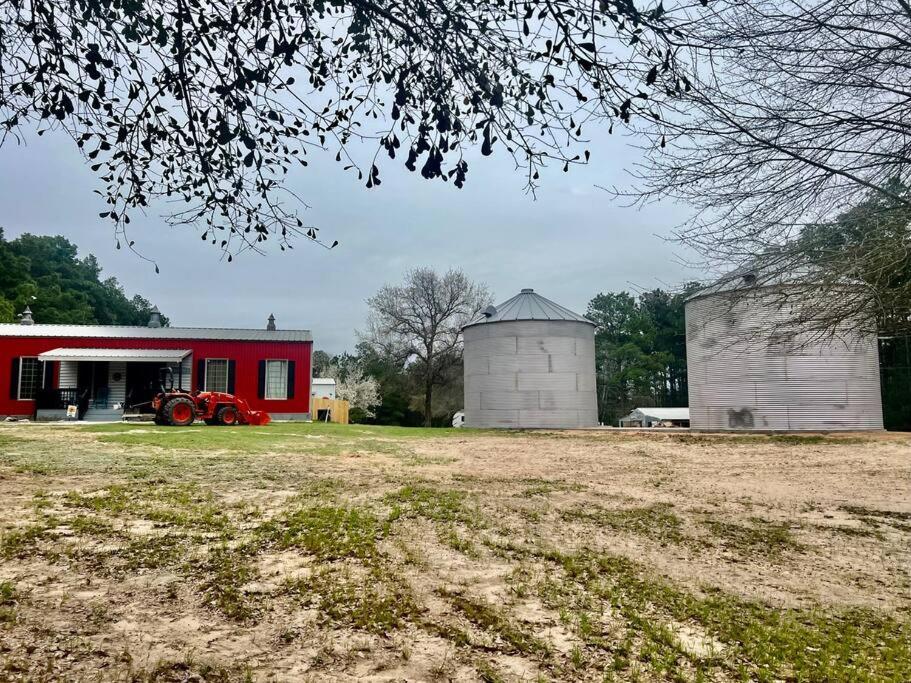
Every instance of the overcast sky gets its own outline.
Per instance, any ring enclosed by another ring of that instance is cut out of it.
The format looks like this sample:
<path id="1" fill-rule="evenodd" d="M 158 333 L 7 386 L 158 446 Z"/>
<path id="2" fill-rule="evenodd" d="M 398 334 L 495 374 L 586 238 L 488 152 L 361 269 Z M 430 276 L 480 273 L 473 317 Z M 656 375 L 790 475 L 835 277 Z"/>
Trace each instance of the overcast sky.
<path id="1" fill-rule="evenodd" d="M 686 208 L 667 204 L 639 210 L 619 205 L 595 186 L 629 182 L 625 170 L 637 159 L 637 152 L 621 138 L 602 135 L 592 140 L 592 163 L 564 174 L 556 165 L 544 172 L 537 200 L 523 192 L 523 176 L 500 149 L 493 157 L 470 156 L 468 180 L 463 190 L 407 172 L 399 159 L 382 164 L 382 185 L 370 190 L 334 161 L 334 152 L 312 159 L 310 167 L 297 171 L 289 185 L 312 206 L 302 215 L 305 223 L 320 226 L 323 238 L 341 242 L 331 253 L 301 240 L 293 251 L 280 252 L 275 244 L 265 257 L 249 252 L 229 264 L 221 259 L 221 252 L 188 228 L 171 229 L 156 215 L 134 216 L 132 235 L 138 248 L 160 263 L 161 274 L 126 250 L 116 251 L 110 224 L 97 216 L 104 207 L 93 189 L 101 186 L 68 139 L 31 134 L 26 146 L 7 145 L 0 149 L 0 224 L 10 239 L 24 232 L 64 235 L 79 246 L 80 254 L 95 253 L 108 276 L 116 276 L 129 294 L 140 293 L 158 305 L 177 326 L 260 327 L 273 312 L 279 327 L 311 329 L 317 346 L 333 353 L 354 349 L 355 330 L 362 327 L 367 311 L 365 300 L 385 283 L 398 282 L 407 269 L 425 264 L 441 270 L 454 267 L 487 284 L 498 303 L 527 286 L 581 314 L 597 292 L 673 286 L 700 275 L 679 265 L 680 247 L 661 239 L 686 217 Z"/>

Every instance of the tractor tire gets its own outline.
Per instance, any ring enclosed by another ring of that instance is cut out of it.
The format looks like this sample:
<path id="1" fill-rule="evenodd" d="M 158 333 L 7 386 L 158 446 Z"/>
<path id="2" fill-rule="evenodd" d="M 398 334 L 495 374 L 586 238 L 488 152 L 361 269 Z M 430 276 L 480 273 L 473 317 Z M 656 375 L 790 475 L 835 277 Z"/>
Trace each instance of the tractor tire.
<path id="1" fill-rule="evenodd" d="M 170 399 L 163 407 L 162 412 L 167 424 L 171 426 L 190 426 L 195 420 L 196 416 L 194 403 L 189 399 L 182 397 Z"/>
<path id="2" fill-rule="evenodd" d="M 218 409 L 216 413 L 216 423 L 223 426 L 233 426 L 240 423 L 239 415 L 236 407 L 232 405 L 226 405 Z"/>

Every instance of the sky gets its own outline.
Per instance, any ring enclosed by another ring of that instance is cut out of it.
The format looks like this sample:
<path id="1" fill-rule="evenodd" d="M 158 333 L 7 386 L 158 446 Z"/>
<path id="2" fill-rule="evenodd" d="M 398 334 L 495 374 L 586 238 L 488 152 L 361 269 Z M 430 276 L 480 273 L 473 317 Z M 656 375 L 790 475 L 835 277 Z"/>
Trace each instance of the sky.
<path id="1" fill-rule="evenodd" d="M 279 328 L 312 330 L 316 347 L 334 354 L 353 349 L 368 312 L 366 300 L 385 283 L 398 283 L 410 267 L 459 268 L 474 280 L 487 284 L 497 304 L 527 287 L 583 315 L 589 300 L 600 292 L 674 287 L 701 274 L 680 264 L 687 257 L 681 246 L 667 239 L 688 214 L 687 207 L 664 202 L 641 209 L 624 206 L 598 187 L 631 183 L 627 171 L 639 158 L 632 141 L 599 132 L 591 139 L 592 160 L 565 173 L 556 165 L 544 171 L 536 198 L 524 192 L 524 177 L 503 151 L 484 158 L 476 150 L 469 158 L 469 171 L 464 190 L 405 170 L 402 158 L 383 162 L 380 186 L 370 189 L 334 160 L 334 151 L 311 157 L 311 166 L 296 170 L 287 184 L 311 206 L 302 212 L 303 222 L 320 227 L 322 239 L 341 243 L 331 252 L 300 239 L 294 250 L 281 252 L 275 243 L 264 257 L 248 251 L 227 264 L 218 248 L 202 241 L 192 228 L 170 228 L 156 212 L 133 217 L 131 236 L 141 251 L 159 263 L 160 273 L 128 250 L 116 250 L 112 226 L 97 214 L 105 208 L 93 190 L 102 186 L 70 141 L 58 135 L 29 135 L 24 146 L 9 142 L 0 151 L 0 224 L 9 240 L 23 233 L 65 236 L 79 246 L 80 254 L 95 253 L 107 276 L 117 277 L 129 296 L 138 292 L 160 307 L 174 326 L 261 327 L 272 312 Z"/>

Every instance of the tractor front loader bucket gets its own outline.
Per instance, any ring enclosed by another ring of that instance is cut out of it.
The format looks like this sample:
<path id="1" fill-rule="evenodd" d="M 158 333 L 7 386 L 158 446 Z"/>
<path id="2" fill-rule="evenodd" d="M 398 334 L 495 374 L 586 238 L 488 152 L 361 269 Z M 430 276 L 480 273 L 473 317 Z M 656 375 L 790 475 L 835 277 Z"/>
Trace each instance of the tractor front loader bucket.
<path id="1" fill-rule="evenodd" d="M 266 411 L 253 410 L 249 410 L 244 416 L 246 423 L 255 426 L 263 426 L 268 424 L 272 421 L 270 416 Z"/>

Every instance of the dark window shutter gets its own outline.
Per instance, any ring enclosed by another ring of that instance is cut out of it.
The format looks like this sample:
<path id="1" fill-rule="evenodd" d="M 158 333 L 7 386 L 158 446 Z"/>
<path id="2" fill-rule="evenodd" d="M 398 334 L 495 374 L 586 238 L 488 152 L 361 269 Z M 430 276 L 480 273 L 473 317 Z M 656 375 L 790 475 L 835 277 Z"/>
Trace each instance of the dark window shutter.
<path id="1" fill-rule="evenodd" d="M 289 359 L 288 363 L 287 390 L 287 398 L 290 399 L 294 398 L 295 386 L 295 361 Z"/>
<path id="2" fill-rule="evenodd" d="M 50 389 L 54 388 L 55 370 L 55 361 L 45 361 L 44 364 L 43 380 L 42 387 L 45 389 Z"/>
<path id="3" fill-rule="evenodd" d="M 231 394 L 235 394 L 236 361 L 232 360 L 228 360 L 227 377 L 227 393 Z"/>
<path id="4" fill-rule="evenodd" d="M 258 363 L 258 382 L 257 397 L 262 400 L 265 396 L 266 372 L 266 361 L 261 359 Z"/>
<path id="5" fill-rule="evenodd" d="M 197 359 L 197 368 L 196 389 L 200 391 L 205 391 L 205 359 Z"/>
<path id="6" fill-rule="evenodd" d="M 18 400 L 18 388 L 20 364 L 20 358 L 14 357 L 12 360 L 10 380 L 10 398 L 14 400 Z"/>

